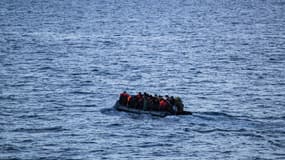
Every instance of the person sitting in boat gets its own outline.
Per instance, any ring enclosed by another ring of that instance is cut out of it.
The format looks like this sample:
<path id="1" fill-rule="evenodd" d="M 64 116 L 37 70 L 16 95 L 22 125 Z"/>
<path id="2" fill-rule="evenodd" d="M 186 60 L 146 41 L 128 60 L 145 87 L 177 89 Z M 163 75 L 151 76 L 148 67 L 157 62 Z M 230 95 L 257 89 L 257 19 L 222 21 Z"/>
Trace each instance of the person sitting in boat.
<path id="1" fill-rule="evenodd" d="M 169 107 L 170 109 L 172 105 L 170 101 L 170 97 L 167 95 L 165 95 L 166 101 Z"/>
<path id="2" fill-rule="evenodd" d="M 128 101 L 129 94 L 125 91 L 124 92 L 120 94 L 119 103 L 122 105 L 127 105 Z"/>
<path id="3" fill-rule="evenodd" d="M 136 96 L 137 105 L 135 107 L 139 109 L 142 109 L 143 107 L 143 101 L 144 103 L 143 98 L 143 96 L 140 91 Z"/>
<path id="4" fill-rule="evenodd" d="M 136 104 L 138 104 L 137 99 L 135 95 L 131 95 L 128 97 L 128 101 L 127 106 L 131 108 L 137 108 L 138 105 Z"/>
<path id="5" fill-rule="evenodd" d="M 178 107 L 177 108 L 177 113 L 181 113 L 184 112 L 184 105 L 180 97 L 177 97 L 173 100 L 175 100 L 174 106 Z"/>
<path id="6" fill-rule="evenodd" d="M 127 106 L 130 106 L 132 98 L 132 96 L 130 95 L 128 95 L 127 100 Z"/>
<path id="7" fill-rule="evenodd" d="M 175 100 L 173 96 L 171 96 L 169 100 L 169 101 L 171 105 L 175 105 Z"/>
<path id="8" fill-rule="evenodd" d="M 151 95 L 150 94 L 147 100 L 148 100 L 148 105 L 147 110 L 156 110 L 154 109 L 159 107 L 159 103 L 156 103 L 156 100 L 157 98 Z"/>
<path id="9" fill-rule="evenodd" d="M 149 106 L 149 98 L 147 94 L 145 93 L 144 92 L 143 101 L 143 110 L 147 110 L 147 109 Z"/>
<path id="10" fill-rule="evenodd" d="M 168 107 L 169 109 L 168 105 L 169 106 L 167 102 L 164 98 L 160 98 L 159 105 L 159 109 L 162 111 L 168 111 Z"/>
<path id="11" fill-rule="evenodd" d="M 150 108 L 153 110 L 159 110 L 160 106 L 159 108 L 160 103 L 160 100 L 158 96 L 156 94 L 153 98 L 153 106 Z"/>
<path id="12" fill-rule="evenodd" d="M 143 101 L 143 110 L 152 110 L 153 102 L 152 104 L 153 99 L 152 101 L 152 95 L 145 93 L 144 92 Z"/>

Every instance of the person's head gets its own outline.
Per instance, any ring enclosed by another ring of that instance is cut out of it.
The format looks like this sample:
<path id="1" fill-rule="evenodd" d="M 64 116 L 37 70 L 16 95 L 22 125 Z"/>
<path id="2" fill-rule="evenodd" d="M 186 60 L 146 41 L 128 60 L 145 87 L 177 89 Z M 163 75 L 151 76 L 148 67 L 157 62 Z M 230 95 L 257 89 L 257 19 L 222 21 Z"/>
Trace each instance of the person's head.
<path id="1" fill-rule="evenodd" d="M 176 99 L 175 97 L 176 101 L 177 101 L 182 103 L 182 101 L 180 97 L 176 97 Z"/>

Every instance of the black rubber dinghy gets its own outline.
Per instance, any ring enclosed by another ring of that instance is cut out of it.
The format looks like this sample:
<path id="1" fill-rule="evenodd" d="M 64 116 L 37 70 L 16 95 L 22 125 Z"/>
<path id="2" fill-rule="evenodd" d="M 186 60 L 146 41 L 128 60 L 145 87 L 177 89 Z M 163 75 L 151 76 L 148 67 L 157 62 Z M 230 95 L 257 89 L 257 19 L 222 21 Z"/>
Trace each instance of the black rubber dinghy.
<path id="1" fill-rule="evenodd" d="M 192 112 L 188 111 L 184 111 L 179 113 L 164 111 L 160 111 L 146 110 L 139 109 L 131 107 L 126 106 L 119 104 L 119 102 L 118 100 L 114 106 L 115 109 L 119 111 L 130 112 L 130 113 L 143 114 L 149 114 L 153 116 L 164 117 L 174 115 L 192 115 Z"/>

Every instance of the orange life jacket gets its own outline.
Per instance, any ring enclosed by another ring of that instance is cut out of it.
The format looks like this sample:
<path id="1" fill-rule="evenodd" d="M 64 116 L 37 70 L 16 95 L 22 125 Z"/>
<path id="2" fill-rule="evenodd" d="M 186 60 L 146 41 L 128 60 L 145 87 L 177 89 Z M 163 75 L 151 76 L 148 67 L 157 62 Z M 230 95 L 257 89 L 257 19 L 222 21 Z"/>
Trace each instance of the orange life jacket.
<path id="1" fill-rule="evenodd" d="M 128 105 L 131 99 L 131 96 L 129 94 L 127 101 L 127 103 Z"/>
<path id="2" fill-rule="evenodd" d="M 167 103 L 165 100 L 160 100 L 160 104 L 159 102 L 160 106 L 161 109 L 166 109 Z"/>

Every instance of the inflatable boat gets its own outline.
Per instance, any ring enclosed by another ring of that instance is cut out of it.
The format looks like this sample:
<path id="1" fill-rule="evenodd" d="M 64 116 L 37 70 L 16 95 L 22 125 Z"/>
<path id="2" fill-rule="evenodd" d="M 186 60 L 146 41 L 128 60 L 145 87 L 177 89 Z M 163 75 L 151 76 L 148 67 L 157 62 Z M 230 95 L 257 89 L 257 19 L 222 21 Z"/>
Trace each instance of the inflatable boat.
<path id="1" fill-rule="evenodd" d="M 119 101 L 117 101 L 114 106 L 115 109 L 119 111 L 130 112 L 130 113 L 141 114 L 148 114 L 153 116 L 164 117 L 172 115 L 192 115 L 192 112 L 188 111 L 179 112 L 178 114 L 178 112 L 174 113 L 176 112 L 163 111 L 145 110 L 141 109 L 127 106 L 123 105 L 120 104 Z"/>

